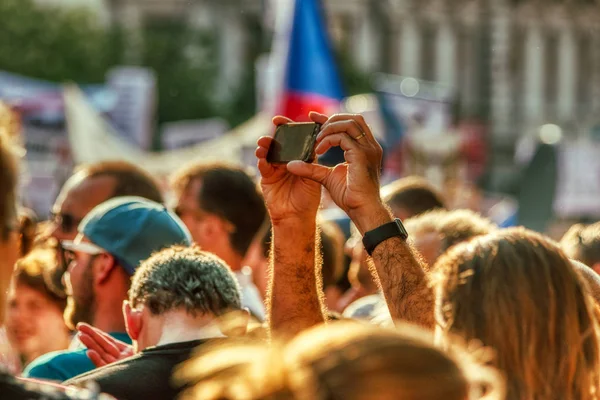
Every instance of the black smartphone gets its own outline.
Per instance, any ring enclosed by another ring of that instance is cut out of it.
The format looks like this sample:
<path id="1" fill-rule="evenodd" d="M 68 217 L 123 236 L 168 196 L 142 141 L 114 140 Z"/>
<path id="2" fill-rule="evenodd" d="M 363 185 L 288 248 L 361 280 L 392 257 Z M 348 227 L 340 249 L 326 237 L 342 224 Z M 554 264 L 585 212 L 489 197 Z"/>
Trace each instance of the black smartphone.
<path id="1" fill-rule="evenodd" d="M 267 161 L 270 163 L 287 163 L 291 161 L 300 160 L 306 162 L 313 162 L 315 158 L 315 153 L 314 149 L 317 136 L 321 128 L 321 124 L 311 123 L 291 123 L 278 126 L 275 132 L 275 134 L 267 155 Z"/>

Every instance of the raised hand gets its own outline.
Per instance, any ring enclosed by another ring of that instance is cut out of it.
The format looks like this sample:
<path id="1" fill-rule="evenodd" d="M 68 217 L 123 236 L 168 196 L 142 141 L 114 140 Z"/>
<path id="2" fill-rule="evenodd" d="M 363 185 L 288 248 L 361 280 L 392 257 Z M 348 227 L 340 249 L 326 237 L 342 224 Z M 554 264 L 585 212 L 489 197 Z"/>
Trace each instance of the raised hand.
<path id="1" fill-rule="evenodd" d="M 103 331 L 90 325 L 83 323 L 77 325 L 80 340 L 88 349 L 87 354 L 96 367 L 100 367 L 120 360 L 132 356 L 134 353 L 133 347 L 112 337 Z"/>
<path id="2" fill-rule="evenodd" d="M 266 204 L 272 221 L 274 225 L 285 219 L 314 219 L 320 203 L 321 185 L 313 180 L 298 176 L 289 172 L 286 164 L 271 164 L 267 162 L 266 157 L 272 141 L 271 137 L 262 137 L 258 140 L 256 154 L 258 161 L 258 168 L 261 175 L 261 184 Z M 288 123 L 292 121 L 284 117 L 274 117 L 273 122 L 276 126 Z"/>
<path id="3" fill-rule="evenodd" d="M 382 203 L 379 192 L 380 180 L 380 172 L 383 151 L 364 119 L 361 115 L 349 114 L 338 114 L 329 118 L 324 115 L 312 112 L 310 116 L 313 121 L 322 124 L 322 129 L 317 138 L 316 155 L 323 154 L 332 147 L 339 146 L 344 150 L 345 162 L 332 168 L 319 165 L 295 161 L 288 164 L 287 170 L 296 176 L 310 179 L 321 184 L 327 189 L 335 203 L 347 213 L 363 233 L 382 224 L 391 218 Z M 378 214 L 374 220 L 374 214 Z"/>

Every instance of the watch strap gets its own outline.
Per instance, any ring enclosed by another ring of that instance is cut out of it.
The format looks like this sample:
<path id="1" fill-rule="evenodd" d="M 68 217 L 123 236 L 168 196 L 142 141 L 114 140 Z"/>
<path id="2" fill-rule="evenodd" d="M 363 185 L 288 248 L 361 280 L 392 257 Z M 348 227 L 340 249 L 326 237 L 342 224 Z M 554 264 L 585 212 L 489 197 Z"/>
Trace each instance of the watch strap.
<path id="1" fill-rule="evenodd" d="M 395 220 L 380 226 L 379 227 L 365 233 L 362 240 L 365 249 L 370 256 L 379 244 L 388 239 L 394 237 L 399 237 L 404 240 L 408 239 L 408 234 L 400 219 L 396 218 Z"/>

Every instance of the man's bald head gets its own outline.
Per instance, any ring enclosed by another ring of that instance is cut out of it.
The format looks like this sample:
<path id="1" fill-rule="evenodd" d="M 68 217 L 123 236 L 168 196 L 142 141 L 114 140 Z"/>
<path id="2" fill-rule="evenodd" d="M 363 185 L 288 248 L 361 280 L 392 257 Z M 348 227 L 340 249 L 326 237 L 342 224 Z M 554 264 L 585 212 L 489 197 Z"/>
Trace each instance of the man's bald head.
<path id="1" fill-rule="evenodd" d="M 52 236 L 59 240 L 69 240 L 75 237 L 78 223 L 96 206 L 111 198 L 125 196 L 139 196 L 160 203 L 164 203 L 163 197 L 158 182 L 145 171 L 134 165 L 123 161 L 111 161 L 87 165 L 81 168 L 72 176 L 65 183 L 54 205 L 52 210 L 55 215 L 55 222 L 52 232 Z"/>

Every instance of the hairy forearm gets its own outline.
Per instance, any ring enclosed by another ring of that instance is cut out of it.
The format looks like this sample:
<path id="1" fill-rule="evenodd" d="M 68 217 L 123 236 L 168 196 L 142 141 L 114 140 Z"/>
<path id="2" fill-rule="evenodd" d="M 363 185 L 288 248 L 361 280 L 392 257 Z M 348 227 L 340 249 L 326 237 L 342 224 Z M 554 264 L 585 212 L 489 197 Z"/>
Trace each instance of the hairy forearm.
<path id="1" fill-rule="evenodd" d="M 270 266 L 269 290 L 267 303 L 269 319 L 269 326 L 271 333 L 293 335 L 314 325 L 324 322 L 323 304 L 315 272 L 316 222 L 308 223 L 304 220 L 286 223 L 279 223 L 273 227 L 273 231 Z"/>
<path id="2" fill-rule="evenodd" d="M 417 257 L 415 252 L 405 240 L 395 237 L 387 240 L 378 245 L 371 256 L 379 282 L 391 315 L 394 320 L 402 320 L 418 324 L 424 327 L 434 329 L 434 296 L 424 269 Z M 362 234 L 394 219 L 385 207 L 381 205 L 376 207 L 370 212 L 362 215 L 354 220 Z"/>

